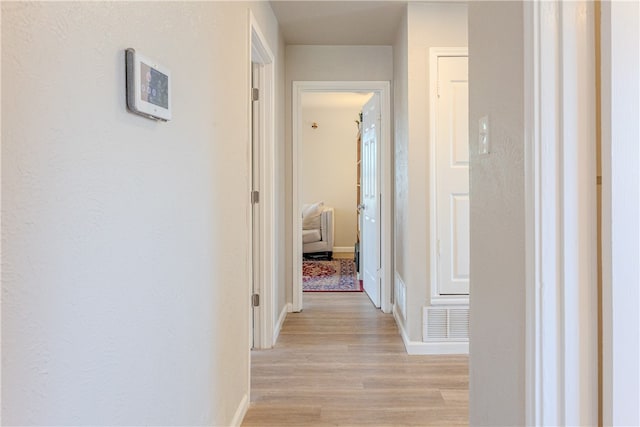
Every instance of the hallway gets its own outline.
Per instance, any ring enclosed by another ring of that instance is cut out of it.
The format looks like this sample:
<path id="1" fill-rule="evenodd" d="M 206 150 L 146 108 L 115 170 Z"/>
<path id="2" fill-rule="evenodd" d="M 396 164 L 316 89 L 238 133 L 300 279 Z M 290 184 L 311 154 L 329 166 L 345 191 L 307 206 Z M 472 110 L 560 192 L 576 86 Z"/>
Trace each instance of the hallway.
<path id="1" fill-rule="evenodd" d="M 360 425 L 391 426 L 468 425 L 468 356 L 407 356 L 392 316 L 375 310 L 364 293 L 305 293 L 304 298 L 304 312 L 288 314 L 275 349 L 252 352 L 251 404 L 242 426 L 315 426 Z"/>

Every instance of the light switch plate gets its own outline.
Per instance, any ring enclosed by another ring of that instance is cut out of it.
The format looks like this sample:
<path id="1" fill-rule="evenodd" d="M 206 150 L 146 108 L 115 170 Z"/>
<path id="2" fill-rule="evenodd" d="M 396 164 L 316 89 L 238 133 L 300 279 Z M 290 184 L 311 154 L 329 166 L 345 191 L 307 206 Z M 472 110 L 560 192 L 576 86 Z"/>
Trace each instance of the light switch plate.
<path id="1" fill-rule="evenodd" d="M 489 120 L 489 116 L 484 116 L 479 119 L 478 144 L 478 154 L 482 155 L 485 154 L 489 154 L 490 150 L 490 141 Z"/>

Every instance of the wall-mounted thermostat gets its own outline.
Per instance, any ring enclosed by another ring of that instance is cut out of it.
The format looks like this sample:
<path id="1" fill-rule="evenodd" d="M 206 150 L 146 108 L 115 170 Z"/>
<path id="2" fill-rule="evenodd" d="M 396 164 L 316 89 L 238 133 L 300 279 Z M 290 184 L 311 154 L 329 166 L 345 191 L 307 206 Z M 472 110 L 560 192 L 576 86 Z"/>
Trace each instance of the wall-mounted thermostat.
<path id="1" fill-rule="evenodd" d="M 126 97 L 128 109 L 132 112 L 152 119 L 166 121 L 171 120 L 171 74 L 169 70 L 156 62 L 139 54 L 132 47 L 125 50 L 126 74 Z"/>

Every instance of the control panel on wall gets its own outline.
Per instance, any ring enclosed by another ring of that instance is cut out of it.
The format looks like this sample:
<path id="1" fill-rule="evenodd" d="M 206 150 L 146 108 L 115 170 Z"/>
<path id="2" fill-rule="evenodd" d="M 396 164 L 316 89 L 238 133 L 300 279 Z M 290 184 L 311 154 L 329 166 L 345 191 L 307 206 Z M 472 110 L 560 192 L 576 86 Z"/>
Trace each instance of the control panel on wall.
<path id="1" fill-rule="evenodd" d="M 171 74 L 169 70 L 155 61 L 137 53 L 132 47 L 125 50 L 126 76 L 126 98 L 129 111 L 154 120 L 168 121 L 172 118 L 171 113 Z"/>

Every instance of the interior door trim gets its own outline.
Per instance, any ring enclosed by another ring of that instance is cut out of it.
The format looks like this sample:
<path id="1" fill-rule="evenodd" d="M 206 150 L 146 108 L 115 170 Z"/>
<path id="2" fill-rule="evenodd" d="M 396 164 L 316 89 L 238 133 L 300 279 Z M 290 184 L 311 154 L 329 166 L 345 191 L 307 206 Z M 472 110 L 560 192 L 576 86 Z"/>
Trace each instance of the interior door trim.
<path id="1" fill-rule="evenodd" d="M 292 274 L 292 311 L 297 312 L 303 310 L 302 291 L 302 241 L 300 232 L 302 225 L 300 186 L 300 174 L 299 170 L 302 146 L 300 142 L 302 129 L 301 99 L 304 92 L 374 92 L 380 95 L 381 109 L 381 139 L 380 144 L 381 172 L 381 206 L 380 210 L 381 232 L 380 244 L 381 256 L 381 290 L 380 295 L 382 312 L 391 313 L 393 289 L 392 283 L 393 259 L 393 246 L 392 235 L 393 225 L 392 196 L 393 192 L 391 130 L 391 114 L 390 81 L 294 81 L 292 89 L 292 201 L 291 242 L 292 248 L 290 261 L 293 269 Z"/>

